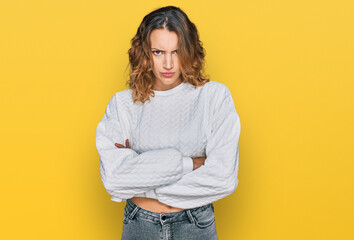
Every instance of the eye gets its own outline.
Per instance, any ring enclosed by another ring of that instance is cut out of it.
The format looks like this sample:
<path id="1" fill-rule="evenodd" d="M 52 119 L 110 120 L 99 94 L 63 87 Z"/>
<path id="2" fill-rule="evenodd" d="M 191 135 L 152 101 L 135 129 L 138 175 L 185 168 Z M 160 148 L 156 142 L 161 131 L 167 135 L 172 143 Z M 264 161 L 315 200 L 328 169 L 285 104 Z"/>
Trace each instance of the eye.
<path id="1" fill-rule="evenodd" d="M 178 53 L 178 50 L 176 50 L 174 51 L 172 52 L 176 54 Z"/>
<path id="2" fill-rule="evenodd" d="M 156 55 L 160 55 L 161 51 L 159 50 L 155 50 L 151 52 L 155 53 L 153 54 Z"/>

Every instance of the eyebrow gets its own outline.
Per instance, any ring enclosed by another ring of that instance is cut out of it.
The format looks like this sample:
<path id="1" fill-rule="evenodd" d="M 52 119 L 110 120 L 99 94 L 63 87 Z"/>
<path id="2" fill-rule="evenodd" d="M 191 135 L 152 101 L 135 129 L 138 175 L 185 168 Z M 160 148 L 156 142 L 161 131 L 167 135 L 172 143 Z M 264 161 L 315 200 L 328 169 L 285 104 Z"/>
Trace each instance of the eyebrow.
<path id="1" fill-rule="evenodd" d="M 152 50 L 155 49 L 159 51 L 166 52 L 163 50 L 161 50 L 157 48 L 151 48 Z M 176 50 L 172 50 L 175 51 L 179 49 L 174 49 Z"/>

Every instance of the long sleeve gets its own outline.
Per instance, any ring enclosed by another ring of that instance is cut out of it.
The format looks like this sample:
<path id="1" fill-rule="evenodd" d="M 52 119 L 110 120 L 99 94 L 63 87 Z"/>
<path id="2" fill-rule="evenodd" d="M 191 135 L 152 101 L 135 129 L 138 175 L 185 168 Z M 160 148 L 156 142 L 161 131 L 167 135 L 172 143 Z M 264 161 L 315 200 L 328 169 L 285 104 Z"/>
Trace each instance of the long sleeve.
<path id="1" fill-rule="evenodd" d="M 101 179 L 106 190 L 112 197 L 112 200 L 119 202 L 130 198 L 136 195 L 145 193 L 159 186 L 169 184 L 181 179 L 183 175 L 193 171 L 193 162 L 191 158 L 182 156 L 181 152 L 174 148 L 162 149 L 156 149 L 139 154 L 131 148 L 117 148 L 114 143 L 125 144 L 124 134 L 127 130 L 123 129 L 118 111 L 117 104 L 118 98 L 117 93 L 110 99 L 104 115 L 102 119 L 98 124 L 96 132 L 96 145 L 100 158 L 100 171 Z"/>
<path id="2" fill-rule="evenodd" d="M 174 183 L 158 187 L 154 190 L 155 198 L 161 202 L 174 207 L 183 208 L 190 208 L 197 207 L 214 202 L 227 196 L 234 192 L 238 184 L 239 149 L 238 144 L 241 129 L 240 120 L 235 108 L 231 94 L 226 85 L 222 91 L 220 91 L 219 98 L 213 106 L 211 113 L 212 116 L 209 125 L 211 132 L 207 140 L 206 153 L 206 159 L 203 165 L 197 169 L 185 175 L 180 179 Z"/>

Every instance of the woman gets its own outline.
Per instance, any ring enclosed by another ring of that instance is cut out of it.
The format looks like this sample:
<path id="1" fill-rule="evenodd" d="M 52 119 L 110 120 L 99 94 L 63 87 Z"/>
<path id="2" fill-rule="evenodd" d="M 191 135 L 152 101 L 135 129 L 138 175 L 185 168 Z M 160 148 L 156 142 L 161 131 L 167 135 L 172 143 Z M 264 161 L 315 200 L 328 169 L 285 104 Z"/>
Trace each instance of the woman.
<path id="1" fill-rule="evenodd" d="M 109 102 L 105 114 L 97 127 L 96 144 L 100 157 L 100 169 L 102 181 L 107 192 L 112 196 L 111 200 L 119 202 L 126 201 L 124 212 L 122 239 L 217 239 L 213 202 L 232 194 L 236 189 L 238 182 L 238 161 L 239 157 L 238 144 L 240 132 L 240 121 L 230 91 L 224 84 L 209 80 L 201 74 L 204 63 L 204 51 L 195 26 L 181 9 L 173 6 L 168 6 L 156 10 L 145 16 L 131 42 L 132 46 L 129 50 L 130 70 L 129 89 L 115 93 Z"/>

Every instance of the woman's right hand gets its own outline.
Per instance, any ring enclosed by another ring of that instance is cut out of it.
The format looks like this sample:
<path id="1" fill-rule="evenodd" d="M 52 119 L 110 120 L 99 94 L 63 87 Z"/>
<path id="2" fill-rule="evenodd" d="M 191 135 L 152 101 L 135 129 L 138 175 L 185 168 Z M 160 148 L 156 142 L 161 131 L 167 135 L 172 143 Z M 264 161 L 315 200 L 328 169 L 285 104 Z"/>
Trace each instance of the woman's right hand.
<path id="1" fill-rule="evenodd" d="M 193 170 L 197 169 L 198 168 L 202 165 L 204 165 L 204 163 L 206 159 L 206 157 L 195 157 L 197 158 L 192 158 L 193 162 Z"/>

